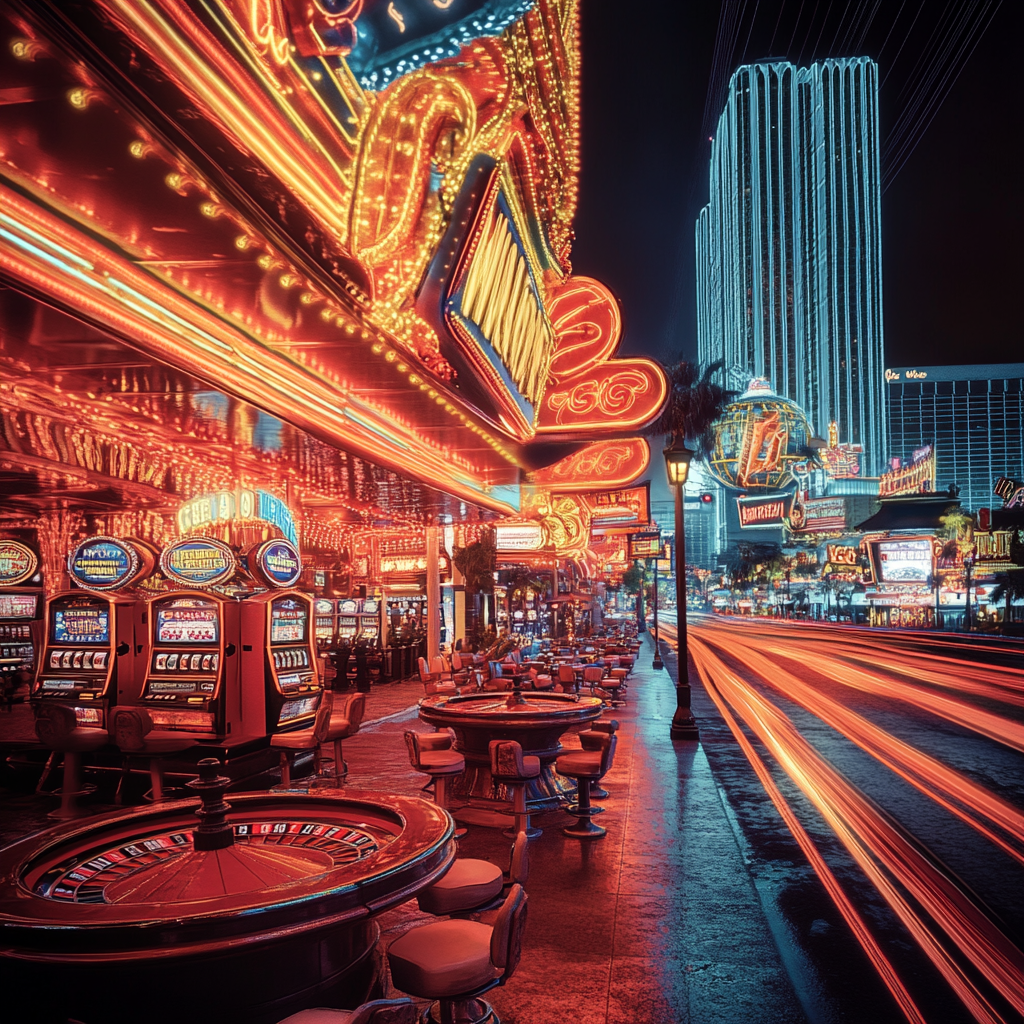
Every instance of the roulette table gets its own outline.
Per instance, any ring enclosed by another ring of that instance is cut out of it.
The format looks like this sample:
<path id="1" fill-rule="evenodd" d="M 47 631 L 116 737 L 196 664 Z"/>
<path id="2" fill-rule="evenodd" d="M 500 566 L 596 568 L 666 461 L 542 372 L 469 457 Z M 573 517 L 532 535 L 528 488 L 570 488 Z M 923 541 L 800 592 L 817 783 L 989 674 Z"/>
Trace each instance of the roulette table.
<path id="1" fill-rule="evenodd" d="M 299 1009 L 318 1005 L 353 1006 L 379 992 L 375 915 L 412 897 L 443 874 L 454 858 L 453 826 L 448 813 L 422 798 L 356 791 L 266 793 L 223 796 L 228 780 L 202 764 L 201 806 L 193 799 L 113 813 L 36 833 L 0 851 L 0 991 L 13 1019 L 114 1024 L 124 1021 L 216 1021 L 275 1022 Z"/>
<path id="2" fill-rule="evenodd" d="M 431 695 L 420 701 L 419 717 L 437 729 L 451 727 L 456 735 L 455 748 L 465 755 L 466 773 L 451 783 L 449 792 L 456 801 L 462 798 L 468 805 L 454 810 L 455 816 L 474 823 L 507 825 L 507 812 L 511 805 L 511 796 L 504 784 L 495 786 L 490 771 L 489 742 L 495 738 L 519 741 L 525 755 L 538 756 L 541 762 L 541 776 L 527 784 L 526 799 L 531 812 L 547 810 L 567 803 L 575 792 L 575 784 L 554 772 L 553 764 L 561 750 L 560 737 L 571 728 L 586 727 L 603 714 L 601 699 L 567 694 L 530 692 L 527 696 L 517 689 L 510 693 L 470 693 L 459 696 Z M 496 813 L 492 819 L 487 811 Z"/>

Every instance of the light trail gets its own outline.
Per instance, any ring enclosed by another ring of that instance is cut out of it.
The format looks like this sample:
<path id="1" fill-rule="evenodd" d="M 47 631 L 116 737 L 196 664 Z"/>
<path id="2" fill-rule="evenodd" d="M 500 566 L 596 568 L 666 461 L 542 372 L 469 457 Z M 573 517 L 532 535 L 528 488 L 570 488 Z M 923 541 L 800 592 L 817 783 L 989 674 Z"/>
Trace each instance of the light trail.
<path id="1" fill-rule="evenodd" d="M 806 667 L 825 679 L 895 703 L 895 713 L 905 705 L 954 722 L 1014 750 L 1024 750 L 1024 728 L 1020 723 L 972 705 L 971 698 L 1001 702 L 1009 711 L 1024 706 L 1019 677 L 1011 671 L 937 653 L 906 652 L 883 643 L 872 649 L 860 630 L 803 630 L 790 624 L 715 623 L 713 629 L 699 622 L 690 625 L 690 652 L 697 671 L 769 795 L 860 944 L 908 1020 L 921 1020 L 920 1010 L 771 778 L 771 771 L 743 730 L 749 729 L 815 807 L 972 1016 L 984 1024 L 1004 1022 L 1002 999 L 1016 1015 L 1024 1016 L 1024 955 L 989 917 L 987 912 L 918 840 L 861 793 L 802 736 L 798 728 L 771 698 L 773 692 L 800 706 L 866 752 L 945 811 L 958 817 L 1017 865 L 1024 865 L 1024 811 L 970 778 L 886 731 L 798 675 Z M 904 672 L 947 693 L 938 693 L 900 678 Z M 662 631 L 672 641 L 676 632 L 669 626 Z M 780 661 L 796 663 L 791 672 Z"/>

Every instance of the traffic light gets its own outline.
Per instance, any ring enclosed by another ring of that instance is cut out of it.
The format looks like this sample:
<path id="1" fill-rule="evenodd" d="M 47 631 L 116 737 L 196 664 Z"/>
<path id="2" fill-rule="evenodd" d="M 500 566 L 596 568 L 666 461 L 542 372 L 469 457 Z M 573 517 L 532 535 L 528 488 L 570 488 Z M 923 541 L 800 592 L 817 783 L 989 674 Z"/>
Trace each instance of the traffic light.
<path id="1" fill-rule="evenodd" d="M 700 495 L 700 500 L 702 503 L 709 504 L 713 502 L 714 498 L 712 493 L 705 492 Z"/>

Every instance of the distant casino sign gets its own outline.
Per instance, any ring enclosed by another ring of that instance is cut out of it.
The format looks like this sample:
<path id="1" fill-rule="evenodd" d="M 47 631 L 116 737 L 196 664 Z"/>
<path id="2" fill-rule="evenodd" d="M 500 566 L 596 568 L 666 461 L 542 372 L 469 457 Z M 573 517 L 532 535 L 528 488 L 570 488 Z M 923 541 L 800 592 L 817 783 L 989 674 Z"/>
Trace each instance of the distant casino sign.
<path id="1" fill-rule="evenodd" d="M 740 528 L 746 529 L 777 527 L 783 525 L 788 509 L 789 495 L 772 495 L 774 496 L 757 498 L 737 497 L 737 502 Z"/>
<path id="2" fill-rule="evenodd" d="M 68 570 L 73 579 L 83 588 L 100 591 L 121 589 L 131 583 L 139 575 L 142 564 L 138 550 L 131 543 L 104 536 L 93 536 L 81 542 L 72 553 L 68 562 Z"/>
<path id="3" fill-rule="evenodd" d="M 260 545 L 248 559 L 249 568 L 260 579 L 272 588 L 290 588 L 299 580 L 302 570 L 301 557 L 296 547 L 286 540 L 270 540 Z"/>
<path id="4" fill-rule="evenodd" d="M 16 586 L 30 579 L 36 572 L 38 568 L 38 557 L 32 549 L 23 543 L 12 540 L 0 540 L 0 587 Z"/>
<path id="5" fill-rule="evenodd" d="M 227 545 L 213 539 L 186 539 L 178 542 L 165 549 L 160 558 L 160 567 L 165 576 L 174 583 L 191 588 L 206 588 L 225 582 L 233 576 L 237 567 L 235 555 Z"/>

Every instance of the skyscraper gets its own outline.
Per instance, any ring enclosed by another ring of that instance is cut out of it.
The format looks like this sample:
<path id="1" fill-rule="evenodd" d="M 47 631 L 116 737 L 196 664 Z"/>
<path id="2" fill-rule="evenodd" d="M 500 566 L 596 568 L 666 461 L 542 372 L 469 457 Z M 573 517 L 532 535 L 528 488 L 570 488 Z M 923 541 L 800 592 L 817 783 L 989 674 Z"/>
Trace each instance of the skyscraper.
<path id="1" fill-rule="evenodd" d="M 802 69 L 782 60 L 748 65 L 735 71 L 710 155 L 710 203 L 702 210 L 696 225 L 698 358 L 704 363 L 723 358 L 728 368 L 769 379 L 777 392 L 801 405 L 817 435 L 825 437 L 830 423 L 837 422 L 842 440 L 864 445 L 866 470 L 875 475 L 884 464 L 885 411 L 881 281 L 880 191 L 876 64 L 866 57 L 823 61 Z"/>
<path id="2" fill-rule="evenodd" d="M 1024 480 L 1024 363 L 1009 364 L 898 368 L 886 370 L 888 417 L 888 455 L 910 461 L 915 450 L 931 443 L 936 452 L 935 488 L 940 491 L 955 483 L 961 488 L 959 497 L 963 506 L 973 510 L 1002 503 L 993 490 L 998 477 Z"/>

